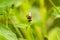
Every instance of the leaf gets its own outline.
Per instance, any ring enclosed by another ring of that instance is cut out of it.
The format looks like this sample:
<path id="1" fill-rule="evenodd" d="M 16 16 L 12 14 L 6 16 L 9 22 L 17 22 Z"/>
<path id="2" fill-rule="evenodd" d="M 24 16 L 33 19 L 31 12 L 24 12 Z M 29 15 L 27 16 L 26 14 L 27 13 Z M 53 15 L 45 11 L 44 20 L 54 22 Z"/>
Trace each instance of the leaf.
<path id="1" fill-rule="evenodd" d="M 60 10 L 60 7 L 57 7 L 58 11 L 55 8 L 52 7 L 47 13 L 47 20 L 46 23 L 49 30 L 56 27 L 55 26 L 57 26 L 60 27 L 59 25 L 60 25 L 60 21 L 59 20 L 60 20 L 60 13 L 59 13 L 60 11 L 59 10 Z M 59 11 L 59 12 L 58 12 Z"/>
<path id="2" fill-rule="evenodd" d="M 25 24 L 21 24 L 19 25 L 18 26 L 18 27 L 21 31 L 24 36 L 27 40 L 34 40 L 34 39 L 31 28 L 29 25 Z"/>
<path id="3" fill-rule="evenodd" d="M 58 40 L 60 40 L 60 30 L 59 28 L 58 35 L 57 36 Z"/>
<path id="4" fill-rule="evenodd" d="M 0 15 L 3 15 L 5 13 L 5 9 L 4 8 L 0 8 Z"/>
<path id="5" fill-rule="evenodd" d="M 60 0 L 52 0 L 53 2 L 56 6 L 60 6 Z"/>
<path id="6" fill-rule="evenodd" d="M 18 3 L 16 2 L 21 0 L 0 0 L 0 7 L 3 7 L 10 6 L 15 3 Z"/>
<path id="7" fill-rule="evenodd" d="M 58 6 L 56 7 L 57 8 L 57 10 L 53 7 L 47 13 L 48 18 L 52 16 L 56 16 L 59 15 L 60 13 L 59 13 L 60 11 L 59 10 L 60 10 L 60 7 L 58 7 Z M 59 12 L 58 11 L 59 11 Z"/>
<path id="8" fill-rule="evenodd" d="M 47 11 L 51 9 L 53 6 L 50 2 L 49 0 L 45 0 L 45 6 L 47 7 Z M 60 0 L 51 0 L 56 6 L 60 6 Z"/>
<path id="9" fill-rule="evenodd" d="M 17 40 L 17 38 L 15 34 L 5 27 L 5 25 L 0 24 L 0 40 L 4 40 L 2 39 L 7 40 Z"/>
<path id="10" fill-rule="evenodd" d="M 60 40 L 59 37 L 60 39 L 60 28 L 57 27 L 55 28 L 49 32 L 48 36 L 48 40 Z"/>
<path id="11" fill-rule="evenodd" d="M 19 38 L 19 40 L 25 40 L 27 39 Z"/>

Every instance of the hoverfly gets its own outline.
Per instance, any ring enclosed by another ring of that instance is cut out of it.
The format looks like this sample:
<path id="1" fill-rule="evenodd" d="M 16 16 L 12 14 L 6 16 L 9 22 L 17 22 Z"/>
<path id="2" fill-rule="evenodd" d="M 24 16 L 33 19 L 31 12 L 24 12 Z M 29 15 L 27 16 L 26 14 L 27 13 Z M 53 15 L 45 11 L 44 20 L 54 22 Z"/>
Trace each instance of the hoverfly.
<path id="1" fill-rule="evenodd" d="M 29 12 L 27 16 L 26 15 L 28 22 L 29 22 L 33 21 L 32 20 L 31 12 Z"/>

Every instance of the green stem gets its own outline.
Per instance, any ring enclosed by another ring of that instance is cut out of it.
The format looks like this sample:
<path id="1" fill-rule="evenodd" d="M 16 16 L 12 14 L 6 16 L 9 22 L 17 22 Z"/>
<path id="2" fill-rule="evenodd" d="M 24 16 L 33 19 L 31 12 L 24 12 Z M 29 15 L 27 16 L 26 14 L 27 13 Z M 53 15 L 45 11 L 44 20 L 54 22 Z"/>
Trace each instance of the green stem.
<path id="1" fill-rule="evenodd" d="M 44 2 L 44 0 L 40 0 L 40 7 L 42 20 L 42 30 L 45 37 L 47 34 L 46 23 L 46 14 L 47 16 L 46 12 L 46 8 Z"/>
<path id="2" fill-rule="evenodd" d="M 9 10 L 8 12 L 9 8 L 7 7 L 6 6 L 6 11 L 4 15 L 5 15 L 6 19 L 6 26 L 9 30 L 8 23 L 8 16 Z"/>
<path id="3" fill-rule="evenodd" d="M 22 34 L 20 32 L 16 26 L 16 25 L 11 18 L 12 16 L 10 14 L 10 9 L 9 8 L 11 7 L 7 7 L 6 11 L 6 15 L 7 21 L 6 19 L 6 24 L 8 27 L 8 17 L 9 19 L 12 23 L 14 28 L 15 28 L 16 31 L 19 36 L 19 37 L 23 38 Z"/>
<path id="4" fill-rule="evenodd" d="M 12 21 L 10 17 L 9 18 L 10 20 L 14 26 L 13 26 L 17 32 L 17 33 L 19 36 L 19 37 L 23 38 L 22 34 L 20 32 L 13 21 Z"/>
<path id="5" fill-rule="evenodd" d="M 31 30 L 31 22 L 28 22 L 28 27 L 30 27 L 30 33 L 32 40 L 34 40 L 33 34 Z"/>
<path id="6" fill-rule="evenodd" d="M 50 4 L 51 3 L 58 13 L 60 13 L 56 6 L 52 1 L 53 0 L 49 0 Z"/>
<path id="7" fill-rule="evenodd" d="M 34 39 L 31 29 L 30 25 L 28 24 L 27 26 L 23 25 L 25 26 L 19 27 L 22 32 L 27 40 L 34 40 Z M 25 27 L 25 28 L 22 27 L 26 26 Z"/>

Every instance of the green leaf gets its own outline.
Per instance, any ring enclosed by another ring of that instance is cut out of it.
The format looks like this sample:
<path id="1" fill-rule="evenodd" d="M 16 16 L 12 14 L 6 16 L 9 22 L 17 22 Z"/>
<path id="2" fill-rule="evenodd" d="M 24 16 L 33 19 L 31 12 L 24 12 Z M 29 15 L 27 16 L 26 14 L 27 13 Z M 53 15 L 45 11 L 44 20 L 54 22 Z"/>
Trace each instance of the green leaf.
<path id="1" fill-rule="evenodd" d="M 0 24 L 0 40 L 4 40 L 2 39 L 7 40 L 17 40 L 17 38 L 15 34 L 5 27 L 5 25 Z"/>
<path id="2" fill-rule="evenodd" d="M 28 39 L 20 38 L 18 39 L 21 40 L 26 40 Z"/>
<path id="3" fill-rule="evenodd" d="M 59 10 L 60 10 L 60 7 L 57 7 L 58 11 L 55 8 L 52 7 L 47 13 L 47 21 L 46 21 L 47 29 L 49 33 L 50 30 L 51 30 L 57 26 L 57 27 L 60 27 L 60 13 L 59 13 L 60 12 Z M 58 12 L 59 11 L 59 12 Z"/>
<path id="4" fill-rule="evenodd" d="M 54 23 L 54 26 L 57 22 L 58 25 L 57 20 L 59 20 L 60 16 L 60 14 L 56 9 L 52 7 L 47 13 L 47 24 L 48 26 L 52 26 Z M 58 10 L 60 10 L 60 7 L 57 7 Z"/>
<path id="5" fill-rule="evenodd" d="M 60 12 L 60 7 L 57 6 L 56 8 L 57 8 L 57 10 L 53 7 L 49 11 L 47 11 L 47 16 L 48 18 L 52 16 L 56 16 L 60 14 L 59 12 Z M 59 12 L 58 12 L 59 11 Z"/>
<path id="6" fill-rule="evenodd" d="M 4 8 L 0 8 L 0 15 L 3 15 L 5 13 L 5 9 Z"/>
<path id="7" fill-rule="evenodd" d="M 11 5 L 18 2 L 19 1 L 20 2 L 22 0 L 0 0 L 0 7 L 12 6 Z"/>
<path id="8" fill-rule="evenodd" d="M 56 6 L 60 6 L 60 0 L 52 0 L 53 2 Z"/>
<path id="9" fill-rule="evenodd" d="M 48 40 L 60 40 L 59 37 L 60 39 L 60 28 L 56 28 L 58 27 L 55 28 L 49 32 L 48 36 Z"/>
<path id="10" fill-rule="evenodd" d="M 53 6 L 50 2 L 49 0 L 45 0 L 45 6 L 46 6 L 49 11 Z M 51 0 L 56 6 L 60 6 L 60 0 Z"/>
<path id="11" fill-rule="evenodd" d="M 60 30 L 59 28 L 58 35 L 57 36 L 58 40 L 60 40 Z"/>
<path id="12" fill-rule="evenodd" d="M 27 40 L 34 40 L 33 33 L 32 35 L 32 30 L 30 26 L 26 24 L 20 24 L 18 27 L 21 31 L 24 36 Z"/>

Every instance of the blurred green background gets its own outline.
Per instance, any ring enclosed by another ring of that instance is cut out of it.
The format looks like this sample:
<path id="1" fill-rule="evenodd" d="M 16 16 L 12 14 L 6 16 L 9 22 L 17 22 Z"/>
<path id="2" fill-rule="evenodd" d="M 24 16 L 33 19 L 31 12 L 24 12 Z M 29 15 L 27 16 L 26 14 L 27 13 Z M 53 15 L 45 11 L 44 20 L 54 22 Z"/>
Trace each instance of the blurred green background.
<path id="1" fill-rule="evenodd" d="M 0 40 L 60 40 L 60 0 L 0 0 Z"/>

